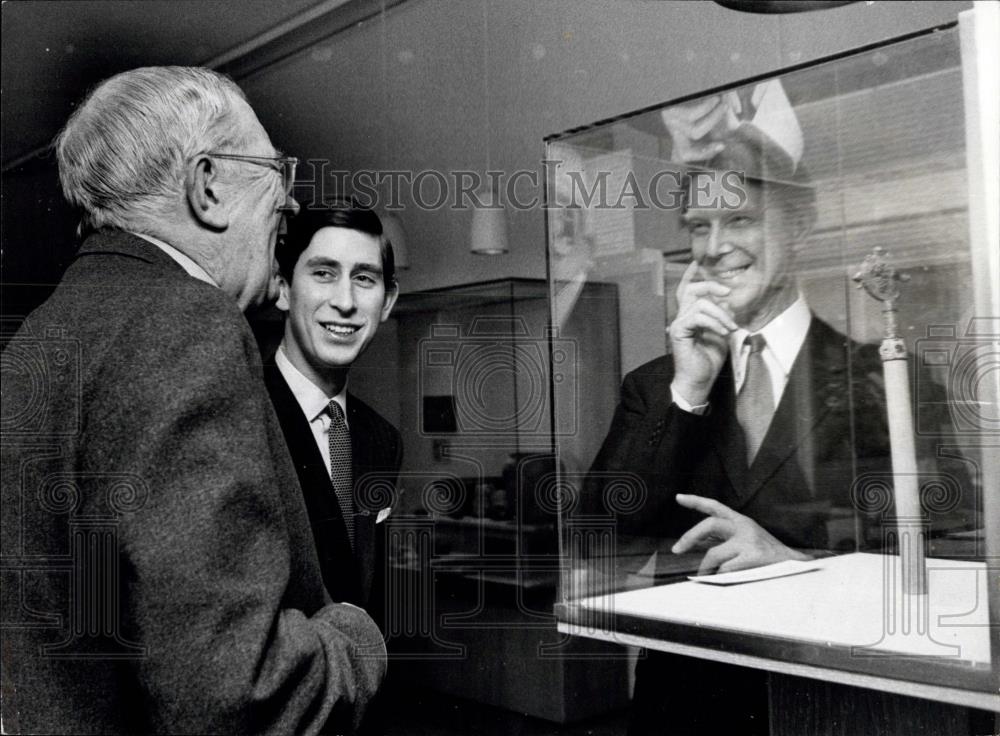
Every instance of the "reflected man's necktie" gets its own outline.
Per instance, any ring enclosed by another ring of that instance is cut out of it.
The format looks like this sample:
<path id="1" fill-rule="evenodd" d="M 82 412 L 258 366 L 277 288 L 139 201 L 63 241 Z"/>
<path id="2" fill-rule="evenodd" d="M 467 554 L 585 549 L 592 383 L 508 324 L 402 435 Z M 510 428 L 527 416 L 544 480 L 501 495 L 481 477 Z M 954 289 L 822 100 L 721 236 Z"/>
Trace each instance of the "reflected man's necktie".
<path id="1" fill-rule="evenodd" d="M 354 542 L 354 512 L 352 459 L 350 434 L 346 424 L 343 410 L 336 401 L 331 400 L 328 405 L 328 410 L 331 420 L 328 432 L 330 463 L 330 474 L 343 517 L 349 540 L 353 550 Z"/>
<path id="2" fill-rule="evenodd" d="M 750 347 L 743 383 L 736 400 L 736 413 L 745 436 L 748 466 L 752 464 L 766 433 L 774 412 L 774 399 L 769 370 L 763 358 L 763 351 L 766 345 L 766 339 L 761 335 L 748 335 L 745 341 Z"/>

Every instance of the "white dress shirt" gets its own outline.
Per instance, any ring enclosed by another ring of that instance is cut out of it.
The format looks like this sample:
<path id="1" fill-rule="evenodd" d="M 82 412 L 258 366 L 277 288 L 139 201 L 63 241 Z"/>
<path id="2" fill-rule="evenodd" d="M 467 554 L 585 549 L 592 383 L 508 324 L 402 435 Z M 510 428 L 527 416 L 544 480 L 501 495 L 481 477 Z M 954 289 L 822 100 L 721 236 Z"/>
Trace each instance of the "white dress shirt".
<path id="1" fill-rule="evenodd" d="M 291 363 L 287 356 L 282 342 L 277 351 L 275 358 L 276 365 L 295 397 L 309 423 L 314 439 L 326 465 L 328 475 L 330 472 L 329 429 L 332 420 L 327 409 L 330 399 L 336 401 L 344 412 L 345 422 L 347 422 L 346 401 L 346 385 L 336 396 L 327 397 L 325 393 Z"/>
<path id="2" fill-rule="evenodd" d="M 799 294 L 796 300 L 785 310 L 756 333 L 764 336 L 766 344 L 761 356 L 767 366 L 772 387 L 775 408 L 779 403 L 795 360 L 805 340 L 811 320 L 811 313 L 803 296 Z M 749 348 L 744 339 L 752 333 L 740 328 L 729 336 L 730 354 L 733 365 L 734 393 L 738 393 L 744 381 Z M 693 406 L 671 388 L 671 399 L 678 407 L 685 411 L 701 414 L 707 410 L 708 404 Z"/>
<path id="3" fill-rule="evenodd" d="M 216 282 L 203 268 L 187 255 L 161 240 L 143 233 L 131 232 L 135 235 L 158 247 L 168 255 L 190 275 L 195 278 L 214 286 L 219 287 Z"/>

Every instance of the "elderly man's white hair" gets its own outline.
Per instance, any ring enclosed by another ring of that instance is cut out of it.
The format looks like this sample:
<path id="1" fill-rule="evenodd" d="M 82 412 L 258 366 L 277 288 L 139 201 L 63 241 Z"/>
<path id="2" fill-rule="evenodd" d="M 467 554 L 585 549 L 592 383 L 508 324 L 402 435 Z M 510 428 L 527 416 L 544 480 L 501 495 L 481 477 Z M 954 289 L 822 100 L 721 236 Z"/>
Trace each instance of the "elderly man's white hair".
<path id="1" fill-rule="evenodd" d="M 175 206 L 184 188 L 184 167 L 191 157 L 203 152 L 239 146 L 241 132 L 231 104 L 237 98 L 245 100 L 245 95 L 231 79 L 203 67 L 143 67 L 116 75 L 98 85 L 72 115 L 56 141 L 60 179 L 66 200 L 83 211 L 83 225 L 93 229 L 110 226 L 141 231 Z"/>

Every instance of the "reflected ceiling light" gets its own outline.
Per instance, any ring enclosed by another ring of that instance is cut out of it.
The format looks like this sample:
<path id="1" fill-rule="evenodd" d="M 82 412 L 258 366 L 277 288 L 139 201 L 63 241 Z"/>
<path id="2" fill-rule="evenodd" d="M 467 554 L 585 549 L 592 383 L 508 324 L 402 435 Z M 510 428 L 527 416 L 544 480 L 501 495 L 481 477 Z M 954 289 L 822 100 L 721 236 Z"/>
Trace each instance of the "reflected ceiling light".
<path id="1" fill-rule="evenodd" d="M 745 12 L 764 14 L 779 14 L 803 12 L 833 8 L 853 3 L 857 0 L 714 0 L 717 4 L 730 9 Z"/>
<path id="2" fill-rule="evenodd" d="M 474 205 L 470 243 L 470 252 L 477 255 L 499 255 L 508 253 L 508 244 L 506 215 L 503 204 L 495 190 L 493 179 L 484 184 L 476 191 L 475 199 L 485 204 L 484 208 Z M 486 176 L 489 177 L 492 165 L 491 148 L 490 103 L 489 74 L 490 67 L 488 51 L 490 38 L 488 19 L 488 3 L 483 3 L 483 34 L 482 38 L 483 58 L 483 89 L 484 115 L 486 122 L 485 146 L 486 150 Z"/>
<path id="3" fill-rule="evenodd" d="M 506 212 L 491 186 L 490 188 L 477 193 L 477 198 L 487 206 L 477 207 L 473 210 L 470 250 L 473 254 L 482 255 L 500 255 L 509 252 L 507 231 Z"/>

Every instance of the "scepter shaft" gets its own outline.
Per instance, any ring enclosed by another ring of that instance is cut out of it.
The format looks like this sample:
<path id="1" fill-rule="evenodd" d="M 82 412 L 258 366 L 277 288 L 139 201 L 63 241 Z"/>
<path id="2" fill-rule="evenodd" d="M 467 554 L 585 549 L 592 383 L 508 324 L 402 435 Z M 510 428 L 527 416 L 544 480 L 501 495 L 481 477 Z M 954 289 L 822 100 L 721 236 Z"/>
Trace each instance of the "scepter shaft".
<path id="1" fill-rule="evenodd" d="M 919 481 L 909 380 L 907 353 L 904 340 L 899 336 L 896 315 L 896 300 L 899 294 L 897 282 L 903 278 L 882 259 L 884 252 L 877 247 L 873 255 L 866 257 L 862 270 L 855 278 L 872 297 L 882 302 L 885 325 L 885 335 L 878 350 L 883 367 L 893 480 L 893 491 L 901 569 L 902 590 L 905 594 L 922 595 L 927 593 L 925 561 L 925 530 L 919 494 Z"/>

